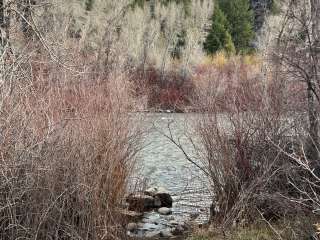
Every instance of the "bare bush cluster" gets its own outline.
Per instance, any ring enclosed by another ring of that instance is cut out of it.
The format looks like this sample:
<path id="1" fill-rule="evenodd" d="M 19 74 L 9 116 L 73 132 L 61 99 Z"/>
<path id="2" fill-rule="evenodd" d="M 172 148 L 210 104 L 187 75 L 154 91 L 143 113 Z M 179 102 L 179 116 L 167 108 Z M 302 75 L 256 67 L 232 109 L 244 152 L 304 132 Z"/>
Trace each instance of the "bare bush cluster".
<path id="1" fill-rule="evenodd" d="M 30 0 L 24 2 L 31 12 L 28 20 L 25 14 L 16 11 L 30 31 L 27 35 L 21 34 L 19 18 L 12 18 L 11 25 L 1 26 L 8 33 L 2 43 L 0 98 L 0 220 L 0 239 L 123 239 L 125 235 L 123 226 L 124 220 L 117 210 L 121 203 L 127 188 L 128 180 L 135 162 L 135 156 L 139 148 L 139 133 L 127 113 L 131 106 L 128 71 L 120 66 L 116 69 L 109 62 L 115 63 L 120 61 L 114 52 L 109 57 L 105 54 L 90 56 L 81 46 L 83 41 L 70 34 L 70 30 L 61 24 L 74 16 L 66 14 L 51 2 L 32 5 Z M 11 17 L 21 2 L 12 2 L 5 6 L 6 18 Z M 109 45 L 103 40 L 100 46 L 101 51 L 105 51 Z"/>
<path id="2" fill-rule="evenodd" d="M 272 29 L 280 35 L 269 45 L 265 53 L 269 66 L 262 65 L 262 70 L 254 71 L 243 64 L 239 63 L 219 69 L 201 70 L 197 84 L 198 93 L 196 106 L 204 111 L 196 128 L 203 148 L 197 148 L 202 168 L 211 182 L 214 198 L 214 202 L 212 206 L 212 221 L 222 223 L 223 227 L 250 222 L 262 218 L 267 221 L 306 215 L 311 218 L 318 216 L 319 176 L 318 118 L 319 103 L 318 98 L 319 60 L 319 13 L 320 9 L 318 1 L 287 1 L 281 6 L 283 10 L 280 29 Z"/>
<path id="3" fill-rule="evenodd" d="M 201 82 L 198 87 L 198 101 L 197 106 L 204 111 L 196 128 L 203 147 L 200 152 L 202 163 L 211 182 L 214 198 L 212 209 L 212 221 L 217 221 L 229 226 L 235 223 L 244 223 L 256 219 L 259 211 L 268 219 L 277 218 L 285 212 L 279 211 L 283 206 L 278 204 L 280 197 L 276 194 L 282 187 L 286 192 L 286 174 L 288 157 L 284 154 L 279 152 L 277 146 L 289 149 L 297 127 L 296 123 L 289 114 L 283 115 L 284 111 L 276 105 L 278 94 L 270 82 L 267 86 L 261 81 L 256 71 L 254 75 L 250 66 L 241 66 L 235 64 L 231 71 L 218 73 L 214 71 L 203 75 Z M 266 102 L 271 93 L 273 97 L 273 102 Z"/>

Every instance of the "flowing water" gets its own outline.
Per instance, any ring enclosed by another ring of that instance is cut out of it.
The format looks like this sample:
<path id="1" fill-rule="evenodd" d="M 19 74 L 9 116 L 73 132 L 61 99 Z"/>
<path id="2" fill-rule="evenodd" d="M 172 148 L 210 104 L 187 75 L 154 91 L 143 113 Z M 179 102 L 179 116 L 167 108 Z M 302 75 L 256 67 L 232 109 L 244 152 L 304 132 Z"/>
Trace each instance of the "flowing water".
<path id="1" fill-rule="evenodd" d="M 143 178 L 147 185 L 147 187 L 158 186 L 164 187 L 170 191 L 174 199 L 173 214 L 183 216 L 193 216 L 194 218 L 198 215 L 197 220 L 204 223 L 208 217 L 208 210 L 210 203 L 210 193 L 208 189 L 208 184 L 206 179 L 202 173 L 195 165 L 188 161 L 182 151 L 164 135 L 173 137 L 175 140 L 180 142 L 187 154 L 196 159 L 192 141 L 197 143 L 196 135 L 192 133 L 194 124 L 196 123 L 198 116 L 195 114 L 176 114 L 154 113 L 147 113 L 138 115 L 139 121 L 147 131 L 143 140 L 144 147 L 139 156 L 139 162 L 138 166 L 139 172 L 139 176 Z"/>

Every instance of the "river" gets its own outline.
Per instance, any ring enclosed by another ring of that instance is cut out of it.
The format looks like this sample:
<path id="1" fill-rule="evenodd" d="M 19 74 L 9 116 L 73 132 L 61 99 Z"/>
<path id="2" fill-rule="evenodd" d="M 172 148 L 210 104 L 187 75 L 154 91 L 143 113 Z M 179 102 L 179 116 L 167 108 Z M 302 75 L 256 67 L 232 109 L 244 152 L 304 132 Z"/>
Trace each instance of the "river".
<path id="1" fill-rule="evenodd" d="M 171 134 L 177 140 L 179 140 L 186 152 L 191 156 L 195 156 L 192 144 L 190 140 L 197 142 L 196 136 L 193 132 L 193 126 L 199 116 L 195 114 L 177 114 L 173 113 L 169 114 L 161 113 L 145 113 L 139 115 L 137 119 L 146 131 L 143 138 L 143 148 L 138 157 L 137 171 L 139 179 L 143 181 L 146 187 L 159 186 L 164 187 L 170 191 L 174 199 L 173 212 L 174 215 L 183 215 L 192 216 L 200 222 L 205 222 L 208 218 L 208 209 L 210 205 L 210 193 L 206 179 L 200 170 L 193 164 L 188 161 L 181 150 L 167 138 L 164 134 Z"/>

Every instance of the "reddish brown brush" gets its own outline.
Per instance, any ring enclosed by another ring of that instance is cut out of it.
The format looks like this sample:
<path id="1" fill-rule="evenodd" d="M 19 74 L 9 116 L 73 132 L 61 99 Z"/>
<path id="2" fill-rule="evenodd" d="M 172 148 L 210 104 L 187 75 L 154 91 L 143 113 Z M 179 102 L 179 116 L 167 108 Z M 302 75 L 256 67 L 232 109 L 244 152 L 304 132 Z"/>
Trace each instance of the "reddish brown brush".
<path id="1" fill-rule="evenodd" d="M 148 99 L 148 107 L 156 109 L 168 109 L 176 111 L 182 111 L 186 106 L 190 105 L 190 102 L 192 95 L 194 87 L 192 82 L 188 76 L 184 76 L 177 71 L 170 71 L 162 72 L 158 70 L 153 67 L 149 67 L 146 69 L 139 69 L 134 72 L 132 79 L 133 85 L 137 86 L 135 91 L 138 96 L 146 94 Z"/>
<path id="2" fill-rule="evenodd" d="M 279 151 L 279 148 L 287 149 L 295 143 L 299 126 L 294 115 L 290 115 L 289 107 L 284 103 L 277 105 L 288 89 L 276 87 L 273 82 L 268 79 L 258 71 L 249 66 L 237 61 L 233 61 L 221 68 L 200 69 L 194 80 L 198 90 L 197 100 L 195 106 L 203 111 L 196 128 L 202 148 L 198 149 L 203 168 L 211 183 L 211 187 L 214 197 L 212 208 L 212 221 L 224 227 L 237 223 L 247 223 L 260 217 L 260 212 L 267 219 L 276 219 L 298 209 L 294 207 L 284 209 L 282 204 L 290 204 L 279 197 L 279 192 L 285 194 L 293 190 L 285 179 L 290 167 L 290 158 L 283 152 Z"/>
<path id="3" fill-rule="evenodd" d="M 138 149 L 139 138 L 127 114 L 129 100 L 124 88 L 118 87 L 121 81 L 125 81 L 124 76 L 113 76 L 115 81 L 111 81 L 112 77 L 103 81 L 94 78 L 88 79 L 89 75 L 76 75 L 62 67 L 52 68 L 46 65 L 31 69 L 25 64 L 25 71 L 33 71 L 33 75 L 23 74 L 23 70 L 15 72 L 17 80 L 10 86 L 5 84 L 1 89 L 2 101 L 0 117 L 1 133 L 0 150 L 1 154 L 0 195 L 0 239 L 30 238 L 35 239 L 123 239 L 126 234 L 122 225 L 124 221 L 116 210 L 120 205 L 127 188 L 128 180 L 135 162 L 135 155 Z"/>

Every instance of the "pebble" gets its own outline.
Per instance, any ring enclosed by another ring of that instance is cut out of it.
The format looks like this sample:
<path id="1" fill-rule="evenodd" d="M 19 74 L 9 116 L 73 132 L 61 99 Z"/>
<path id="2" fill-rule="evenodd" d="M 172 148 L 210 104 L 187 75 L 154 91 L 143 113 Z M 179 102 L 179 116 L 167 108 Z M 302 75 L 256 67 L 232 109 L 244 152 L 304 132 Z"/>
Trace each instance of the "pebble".
<path id="1" fill-rule="evenodd" d="M 172 210 L 169 208 L 163 207 L 158 209 L 158 213 L 162 214 L 163 215 L 168 215 L 172 213 Z"/>
<path id="2" fill-rule="evenodd" d="M 169 221 L 169 224 L 172 225 L 179 225 L 179 222 L 175 221 L 176 220 L 173 220 Z"/>
<path id="3" fill-rule="evenodd" d="M 127 226 L 127 230 L 131 232 L 135 231 L 138 227 L 138 224 L 134 223 L 129 223 Z"/>
<path id="4" fill-rule="evenodd" d="M 161 232 L 159 231 L 150 231 L 152 232 L 147 232 L 145 235 L 146 238 L 152 238 L 159 237 Z"/>
<path id="5" fill-rule="evenodd" d="M 146 194 L 152 196 L 153 196 L 157 193 L 158 189 L 157 187 L 153 187 L 149 188 L 146 190 L 145 191 Z"/>
<path id="6" fill-rule="evenodd" d="M 167 237 L 165 238 L 171 237 L 174 235 L 171 233 L 171 229 L 165 229 L 160 231 L 160 236 L 163 237 Z"/>

